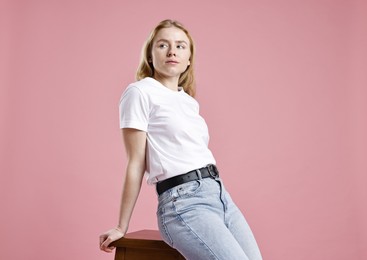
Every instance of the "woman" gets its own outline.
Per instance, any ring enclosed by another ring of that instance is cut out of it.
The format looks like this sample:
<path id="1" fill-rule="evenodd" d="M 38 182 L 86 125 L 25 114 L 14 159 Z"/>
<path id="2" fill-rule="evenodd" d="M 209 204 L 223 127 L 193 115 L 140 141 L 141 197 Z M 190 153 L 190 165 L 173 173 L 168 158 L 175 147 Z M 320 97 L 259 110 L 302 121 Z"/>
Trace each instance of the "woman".
<path id="1" fill-rule="evenodd" d="M 109 247 L 110 243 L 124 236 L 127 231 L 131 215 L 139 193 L 144 173 L 148 176 L 147 183 L 156 185 L 158 197 L 158 225 L 162 236 L 166 243 L 175 248 L 187 259 L 221 259 L 225 260 L 244 259 L 261 259 L 261 255 L 251 231 L 242 214 L 233 202 L 224 187 L 215 164 L 215 160 L 208 146 L 209 136 L 205 121 L 199 114 L 199 105 L 194 98 L 195 92 L 193 67 L 195 51 L 193 41 L 189 33 L 179 22 L 165 19 L 152 32 L 143 49 L 142 58 L 137 74 L 138 81 L 129 85 L 122 96 L 120 103 L 120 122 L 128 160 L 122 197 L 119 223 L 117 227 L 108 231 L 100 236 L 100 249 L 111 253 L 114 247 Z"/>

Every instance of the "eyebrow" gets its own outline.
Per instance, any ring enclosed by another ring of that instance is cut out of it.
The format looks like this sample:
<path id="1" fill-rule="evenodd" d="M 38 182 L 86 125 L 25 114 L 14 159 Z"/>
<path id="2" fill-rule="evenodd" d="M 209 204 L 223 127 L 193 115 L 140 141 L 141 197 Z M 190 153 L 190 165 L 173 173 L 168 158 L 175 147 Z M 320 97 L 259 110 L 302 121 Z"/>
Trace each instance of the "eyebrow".
<path id="1" fill-rule="evenodd" d="M 178 40 L 180 41 L 175 41 L 175 43 L 183 43 L 187 45 L 189 44 L 187 42 L 183 40 Z M 170 42 L 168 40 L 164 39 L 160 39 L 158 40 L 156 41 L 158 42 L 162 42 L 160 41 L 166 42 Z"/>

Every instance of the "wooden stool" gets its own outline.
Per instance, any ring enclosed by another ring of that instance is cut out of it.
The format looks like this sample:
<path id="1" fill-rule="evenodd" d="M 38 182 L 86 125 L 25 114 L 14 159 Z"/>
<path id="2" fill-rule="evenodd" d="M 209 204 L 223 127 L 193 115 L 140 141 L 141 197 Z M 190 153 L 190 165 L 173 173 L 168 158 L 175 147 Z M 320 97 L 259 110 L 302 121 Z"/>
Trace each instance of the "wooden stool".
<path id="1" fill-rule="evenodd" d="M 112 243 L 111 245 L 116 247 L 115 260 L 175 260 L 173 259 L 181 260 L 186 259 L 176 250 L 167 245 L 162 239 L 158 230 L 142 230 L 140 231 L 134 232 L 126 234 L 124 237 Z"/>

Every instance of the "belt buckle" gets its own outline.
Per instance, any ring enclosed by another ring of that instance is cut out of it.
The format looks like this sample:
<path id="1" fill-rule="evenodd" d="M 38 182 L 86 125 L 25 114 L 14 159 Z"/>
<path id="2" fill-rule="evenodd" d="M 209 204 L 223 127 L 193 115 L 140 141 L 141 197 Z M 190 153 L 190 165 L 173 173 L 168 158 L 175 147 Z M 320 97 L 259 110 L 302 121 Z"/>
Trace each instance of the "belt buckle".
<path id="1" fill-rule="evenodd" d="M 206 167 L 208 171 L 210 176 L 214 179 L 217 179 L 215 178 L 219 177 L 219 172 L 216 166 L 212 164 L 208 164 Z M 211 173 L 213 172 L 214 174 Z"/>

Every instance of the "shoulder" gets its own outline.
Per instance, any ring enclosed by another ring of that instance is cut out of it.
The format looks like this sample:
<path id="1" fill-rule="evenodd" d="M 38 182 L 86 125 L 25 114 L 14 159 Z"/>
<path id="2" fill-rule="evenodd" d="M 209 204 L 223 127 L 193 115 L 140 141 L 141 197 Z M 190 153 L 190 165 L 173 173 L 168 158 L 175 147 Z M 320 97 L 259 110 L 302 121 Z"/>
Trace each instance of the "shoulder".
<path id="1" fill-rule="evenodd" d="M 186 102 L 192 105 L 199 106 L 199 102 L 193 97 L 183 90 L 181 90 L 182 95 L 181 93 L 182 98 L 186 101 L 184 102 Z"/>
<path id="2" fill-rule="evenodd" d="M 126 98 L 146 98 L 149 96 L 151 88 L 149 87 L 151 84 L 149 78 L 145 78 L 143 79 L 129 84 L 123 92 L 121 96 L 121 97 L 120 101 Z"/>
<path id="3" fill-rule="evenodd" d="M 153 85 L 156 84 L 154 79 L 147 77 L 143 79 L 132 83 L 127 86 L 126 90 L 131 89 L 135 89 L 135 91 L 138 91 L 146 93 L 150 91 L 153 88 L 149 88 Z"/>

